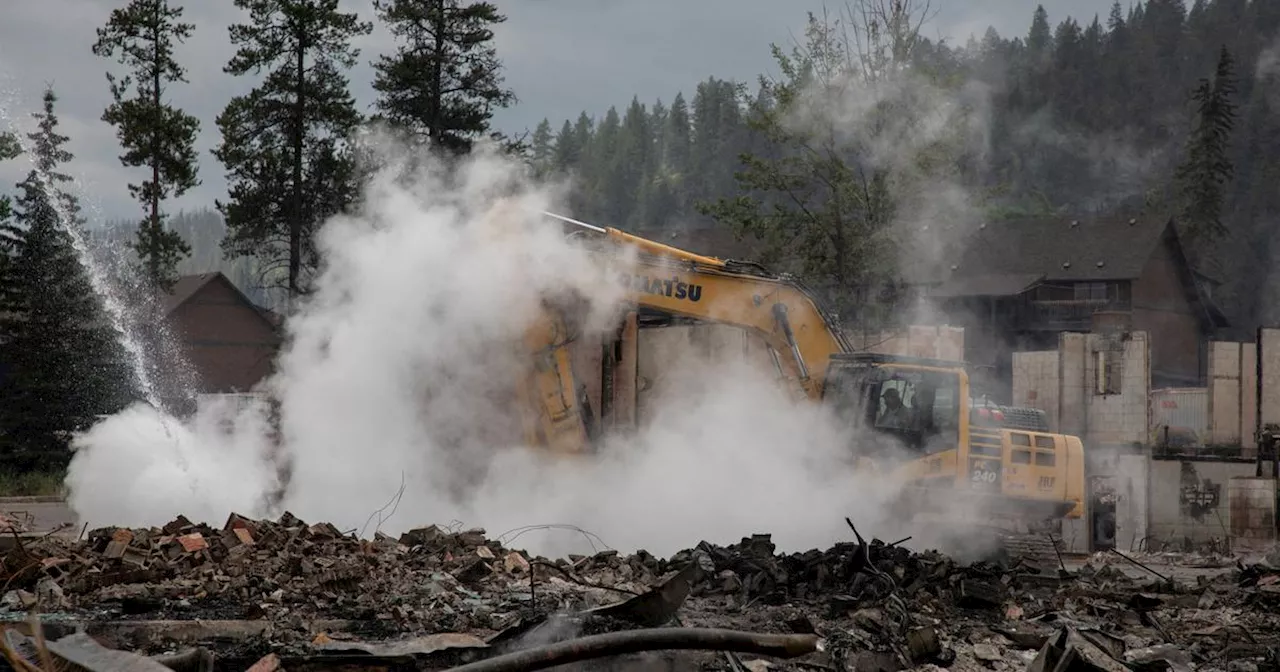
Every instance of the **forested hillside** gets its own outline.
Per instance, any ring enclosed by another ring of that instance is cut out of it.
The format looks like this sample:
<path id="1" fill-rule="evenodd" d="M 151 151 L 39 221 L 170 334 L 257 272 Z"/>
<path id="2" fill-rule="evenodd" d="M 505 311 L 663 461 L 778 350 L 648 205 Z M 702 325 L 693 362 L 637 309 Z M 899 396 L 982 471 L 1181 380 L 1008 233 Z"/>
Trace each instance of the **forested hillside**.
<path id="1" fill-rule="evenodd" d="M 1199 266 L 1225 283 L 1219 299 L 1238 326 L 1280 321 L 1279 294 L 1267 280 L 1280 249 L 1274 242 L 1280 211 L 1280 93 L 1280 2 L 1237 0 L 1151 0 L 1126 9 L 1117 2 L 1109 16 L 1055 17 L 1038 7 L 1024 36 L 1002 36 L 992 30 L 961 45 L 937 44 L 922 37 L 907 44 L 912 72 L 971 108 L 965 120 L 982 124 L 966 138 L 980 137 L 946 158 L 953 163 L 945 185 L 961 185 L 986 216 L 1026 213 L 1084 214 L 1143 204 L 1182 215 L 1185 228 L 1216 201 L 1225 235 L 1217 243 L 1213 223 L 1201 222 L 1191 237 Z M 630 228 L 652 229 L 714 226 L 714 219 L 698 212 L 697 202 L 735 196 L 752 182 L 786 177 L 764 165 L 741 184 L 734 180 L 744 152 L 759 158 L 776 154 L 778 124 L 769 116 L 788 83 L 785 55 L 775 79 L 749 84 L 708 78 L 689 96 L 675 92 L 669 100 L 582 112 L 576 119 L 542 123 L 532 137 L 532 162 L 544 174 L 574 174 L 579 182 L 572 209 L 583 218 Z M 802 43 L 802 60 L 839 41 L 818 20 Z M 867 48 L 843 56 L 867 64 Z M 910 195 L 918 200 L 932 197 L 924 190 Z M 1212 153 L 1215 142 L 1223 146 L 1221 156 Z M 945 220 L 947 207 L 932 208 Z M 855 35 L 866 26 L 846 25 Z M 719 219 L 734 220 L 722 207 Z"/>

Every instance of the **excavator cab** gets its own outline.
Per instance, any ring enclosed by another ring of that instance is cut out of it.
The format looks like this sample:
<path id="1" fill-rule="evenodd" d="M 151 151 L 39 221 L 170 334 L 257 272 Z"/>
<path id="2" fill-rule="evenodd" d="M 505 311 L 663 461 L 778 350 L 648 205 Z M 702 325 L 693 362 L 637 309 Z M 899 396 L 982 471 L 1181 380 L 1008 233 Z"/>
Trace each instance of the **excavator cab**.
<path id="1" fill-rule="evenodd" d="M 824 401 L 833 404 L 839 416 L 851 422 L 855 430 L 858 453 L 897 463 L 956 448 L 961 441 L 961 400 L 967 393 L 967 380 L 954 365 L 921 365 L 896 357 L 859 353 L 833 356 L 826 373 L 823 392 Z"/>

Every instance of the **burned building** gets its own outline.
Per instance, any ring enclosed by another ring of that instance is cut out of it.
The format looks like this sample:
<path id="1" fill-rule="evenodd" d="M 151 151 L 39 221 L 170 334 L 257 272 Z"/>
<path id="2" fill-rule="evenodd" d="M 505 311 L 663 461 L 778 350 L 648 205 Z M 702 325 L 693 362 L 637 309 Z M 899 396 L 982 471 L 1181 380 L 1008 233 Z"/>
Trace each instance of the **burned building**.
<path id="1" fill-rule="evenodd" d="M 1217 330 L 1226 327 L 1225 317 L 1212 301 L 1212 281 L 1192 270 L 1173 221 L 1165 216 L 1125 216 L 1084 218 L 1017 218 L 984 223 L 951 252 L 931 277 L 923 275 L 913 280 L 922 302 L 934 312 L 935 318 L 965 329 L 966 359 L 977 366 L 989 366 L 994 381 L 1008 381 L 1011 374 L 1011 352 L 1055 349 L 1061 332 L 1087 332 L 1100 322 L 1122 330 L 1141 330 L 1151 334 L 1151 376 L 1154 387 L 1203 384 L 1207 366 L 1207 344 Z"/>

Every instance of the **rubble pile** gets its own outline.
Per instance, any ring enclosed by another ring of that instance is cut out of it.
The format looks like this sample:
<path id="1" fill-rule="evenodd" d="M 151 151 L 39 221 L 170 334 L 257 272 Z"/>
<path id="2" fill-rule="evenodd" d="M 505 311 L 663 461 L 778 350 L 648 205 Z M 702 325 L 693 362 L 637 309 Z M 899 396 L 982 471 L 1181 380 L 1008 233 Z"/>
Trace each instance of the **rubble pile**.
<path id="1" fill-rule="evenodd" d="M 271 653 L 287 642 L 294 653 L 387 640 L 433 642 L 427 649 L 482 649 L 589 634 L 667 625 L 819 635 L 825 649 L 783 666 L 883 672 L 921 668 L 1059 671 L 1083 669 L 1191 672 L 1193 668 L 1245 672 L 1280 669 L 1280 569 L 1266 563 L 1216 570 L 1218 574 L 1176 579 L 1119 553 L 1096 557 L 1076 572 L 987 563 L 961 564 L 938 552 L 918 552 L 876 540 L 780 555 L 768 535 L 754 535 L 728 547 L 703 542 L 666 560 L 642 551 L 627 556 L 614 551 L 550 560 L 507 548 L 478 530 L 456 531 L 433 526 L 366 540 L 325 523 L 308 524 L 287 513 L 276 522 L 233 516 L 219 529 L 179 518 L 159 529 L 96 529 L 77 541 L 54 536 L 17 543 L 2 559 L 5 588 L 0 608 L 17 621 L 28 609 L 88 621 L 236 620 L 270 624 Z M 710 658 L 728 670 L 756 669 L 731 656 Z"/>

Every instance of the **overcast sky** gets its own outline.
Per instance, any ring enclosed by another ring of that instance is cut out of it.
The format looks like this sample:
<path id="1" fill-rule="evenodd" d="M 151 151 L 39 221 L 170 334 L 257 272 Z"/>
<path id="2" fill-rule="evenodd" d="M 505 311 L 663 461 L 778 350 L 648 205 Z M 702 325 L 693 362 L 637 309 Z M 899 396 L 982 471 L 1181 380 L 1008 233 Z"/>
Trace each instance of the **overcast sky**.
<path id="1" fill-rule="evenodd" d="M 822 11 L 822 0 L 495 0 L 509 20 L 498 29 L 496 41 L 508 83 L 521 102 L 496 116 L 496 126 L 512 133 L 531 128 L 546 116 L 556 125 L 584 109 L 596 115 L 612 105 L 625 106 L 635 94 L 648 103 L 658 98 L 669 101 L 677 91 L 689 92 L 708 75 L 745 81 L 772 70 L 769 43 L 789 44 L 802 31 L 807 11 Z M 126 183 L 139 179 L 138 172 L 121 167 L 114 130 L 99 119 L 110 98 L 104 71 L 119 66 L 91 54 L 95 31 L 124 0 L 2 0 L 6 19 L 0 23 L 0 115 L 26 132 L 46 82 L 58 92 L 61 128 L 77 158 L 69 171 L 81 180 L 85 212 L 91 219 L 132 217 L 141 210 L 129 197 Z M 173 101 L 200 119 L 201 186 L 173 204 L 172 209 L 211 206 L 215 198 L 226 198 L 222 169 L 210 152 L 220 138 L 213 120 L 231 97 L 255 86 L 251 77 L 232 78 L 221 70 L 233 52 L 226 27 L 247 18 L 230 0 L 189 0 L 184 18 L 197 27 L 180 55 L 191 83 L 172 87 Z M 930 37 L 943 36 L 959 44 L 993 26 L 1003 35 L 1024 35 L 1029 25 L 1036 0 L 933 0 L 940 11 L 926 31 Z M 360 66 L 349 73 L 360 108 L 367 111 L 372 100 L 370 59 L 395 47 L 390 37 L 375 24 L 375 33 L 361 42 Z M 1054 25 L 1067 13 L 1083 19 L 1107 12 L 1112 0 L 1073 0 L 1069 3 L 1044 1 Z M 19 181 L 30 167 L 21 159 L 0 166 L 0 186 Z M 344 7 L 374 20 L 370 0 L 343 0 Z M 829 8 L 843 7 L 843 0 L 827 0 Z"/>

